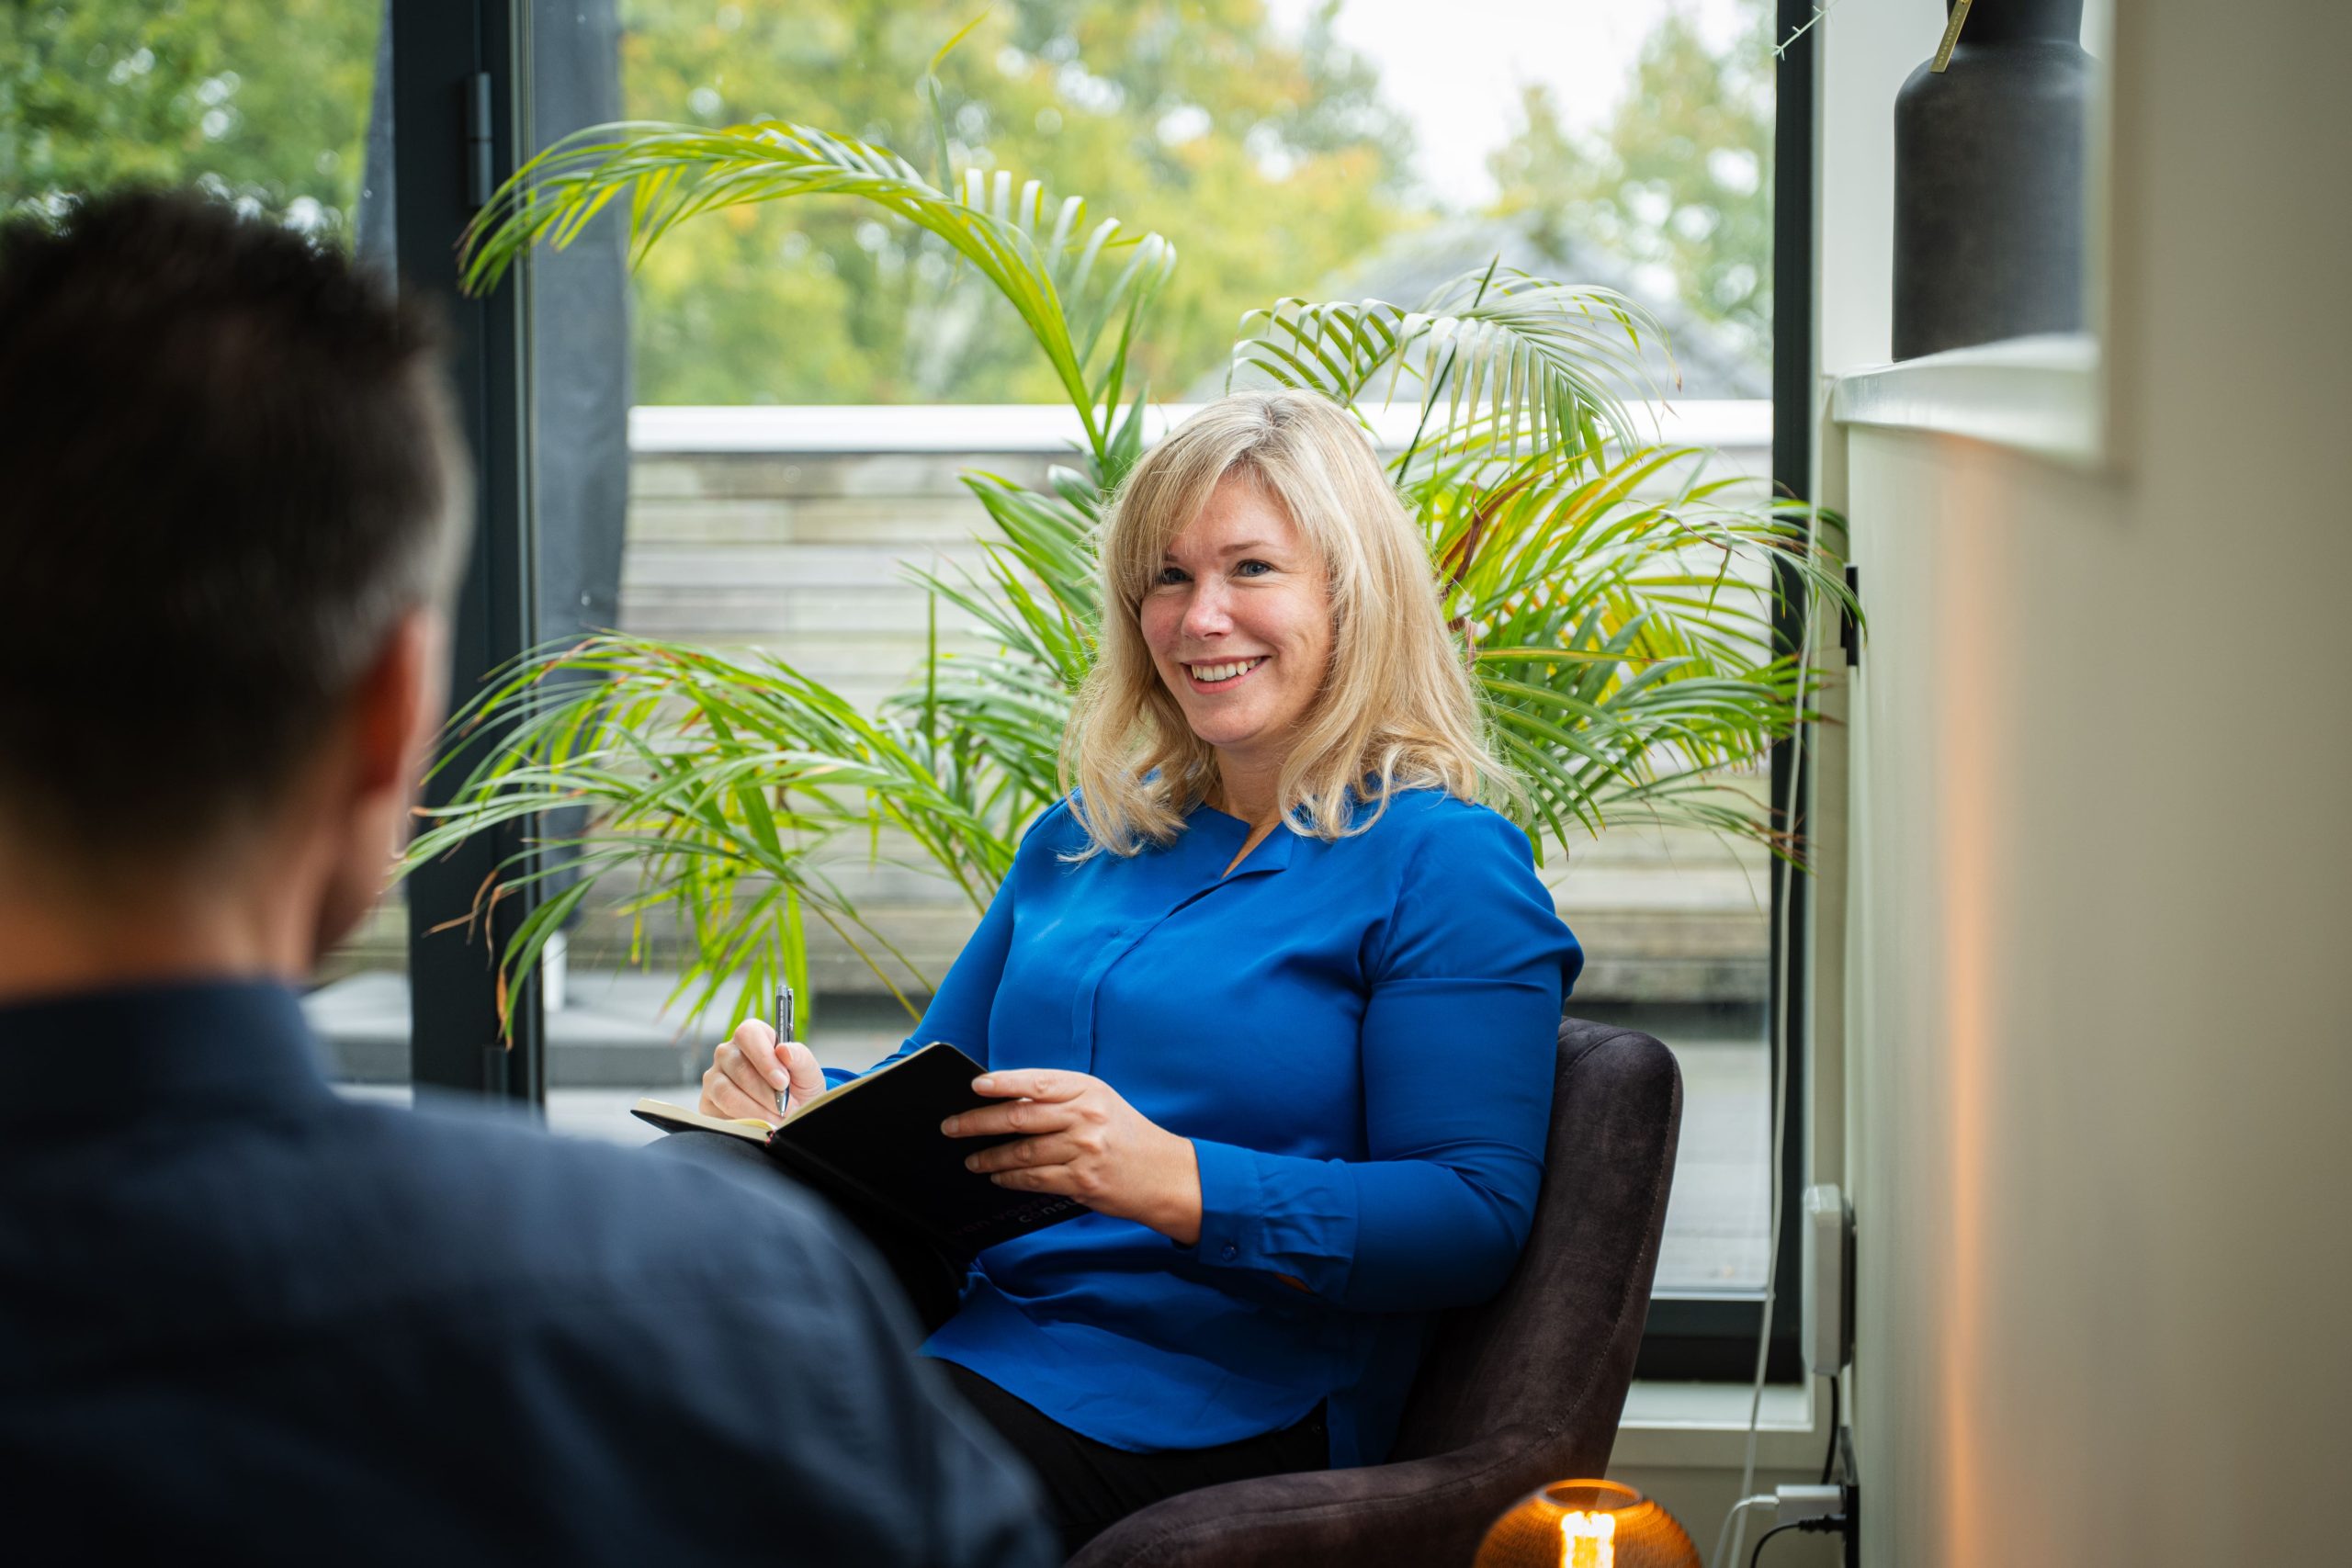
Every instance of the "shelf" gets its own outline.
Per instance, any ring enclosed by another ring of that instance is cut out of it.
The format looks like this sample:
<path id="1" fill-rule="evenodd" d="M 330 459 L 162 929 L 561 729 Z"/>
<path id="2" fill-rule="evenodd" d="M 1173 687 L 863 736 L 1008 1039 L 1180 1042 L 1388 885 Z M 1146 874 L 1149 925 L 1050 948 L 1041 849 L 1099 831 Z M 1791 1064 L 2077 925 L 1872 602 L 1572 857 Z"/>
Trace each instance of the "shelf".
<path id="1" fill-rule="evenodd" d="M 2100 367 L 2098 343 L 2086 334 L 2064 334 L 2030 337 L 1959 349 L 1838 375 L 1832 380 L 1830 417 L 1840 423 L 1936 433 L 1993 443 L 2066 463 L 2090 467 L 2102 463 Z"/>

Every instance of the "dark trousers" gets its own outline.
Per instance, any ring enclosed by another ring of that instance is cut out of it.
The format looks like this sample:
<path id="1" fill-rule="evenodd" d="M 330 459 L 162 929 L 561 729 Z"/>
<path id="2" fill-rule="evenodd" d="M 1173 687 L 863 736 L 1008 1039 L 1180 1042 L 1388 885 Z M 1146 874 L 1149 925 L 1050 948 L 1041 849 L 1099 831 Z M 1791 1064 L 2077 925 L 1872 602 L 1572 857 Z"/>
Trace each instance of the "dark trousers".
<path id="1" fill-rule="evenodd" d="M 1067 1556 L 1118 1520 L 1166 1497 L 1228 1482 L 1329 1468 L 1329 1439 L 1323 1405 L 1287 1428 L 1207 1449 L 1135 1452 L 1112 1447 L 1079 1434 L 958 1363 L 940 1362 L 958 1393 L 1032 1466 L 1045 1492 Z"/>
<path id="2" fill-rule="evenodd" d="M 1329 1468 L 1329 1439 L 1323 1406 L 1287 1428 L 1207 1449 L 1132 1452 L 1085 1438 L 961 1365 L 939 1360 L 951 1383 L 1037 1474 L 1068 1555 L 1127 1514 L 1178 1494 L 1232 1481 Z M 954 1313 L 968 1260 L 951 1259 L 927 1240 L 878 1214 L 855 1213 L 836 1203 L 835 1208 L 863 1233 L 897 1278 L 928 1334 Z M 780 1181 L 793 1179 L 778 1164 L 748 1141 L 695 1130 L 671 1134 L 651 1146 L 667 1156 L 707 1160 L 741 1174 L 757 1169 Z"/>

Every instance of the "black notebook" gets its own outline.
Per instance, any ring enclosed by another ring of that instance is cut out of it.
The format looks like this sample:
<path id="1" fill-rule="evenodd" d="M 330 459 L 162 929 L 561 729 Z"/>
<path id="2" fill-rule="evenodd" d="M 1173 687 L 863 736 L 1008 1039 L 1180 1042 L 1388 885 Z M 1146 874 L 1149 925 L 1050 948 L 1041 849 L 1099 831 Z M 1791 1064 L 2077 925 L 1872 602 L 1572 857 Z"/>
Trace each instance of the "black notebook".
<path id="1" fill-rule="evenodd" d="M 1078 1199 L 1004 1189 L 962 1164 L 972 1152 L 1015 1139 L 1019 1134 L 951 1138 L 938 1129 L 947 1116 L 1005 1101 L 979 1095 L 970 1087 L 982 1066 L 953 1044 L 936 1041 L 889 1065 L 820 1094 L 796 1109 L 781 1124 L 716 1118 L 652 1099 L 638 1100 L 632 1114 L 667 1132 L 695 1128 L 757 1143 L 795 1176 L 851 1211 L 878 1212 L 924 1236 L 951 1255 L 967 1258 L 982 1249 L 1085 1212 Z"/>

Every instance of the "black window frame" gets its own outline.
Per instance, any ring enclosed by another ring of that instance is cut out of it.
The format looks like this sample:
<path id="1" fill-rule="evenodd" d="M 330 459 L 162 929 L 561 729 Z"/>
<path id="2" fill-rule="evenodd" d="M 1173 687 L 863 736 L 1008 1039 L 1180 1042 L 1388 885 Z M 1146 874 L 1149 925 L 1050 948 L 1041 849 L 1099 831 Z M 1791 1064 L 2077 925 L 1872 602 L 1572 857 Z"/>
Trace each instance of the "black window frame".
<path id="1" fill-rule="evenodd" d="M 1780 496 L 1806 497 L 1812 494 L 1815 63 L 1813 0 L 1777 0 L 1774 37 L 1785 41 L 1776 56 L 1773 191 L 1771 482 Z M 1806 987 L 1811 888 L 1808 876 L 1776 858 L 1770 871 L 1768 1023 L 1770 1069 L 1780 1081 L 1783 1134 L 1778 1170 L 1781 1193 L 1766 1375 L 1773 1382 L 1801 1382 L 1799 1197 L 1807 1181 L 1808 1014 Z M 1759 1292 L 1653 1295 L 1634 1373 L 1645 1380 L 1752 1382 L 1766 1298 Z M 1796 820 L 1775 826 L 1803 831 L 1811 819 L 1813 747 L 1809 727 L 1772 749 L 1770 775 L 1772 807 L 1793 801 Z M 1784 568 L 1775 614 L 1775 649 L 1787 654 L 1801 646 L 1805 600 L 1800 583 Z"/>
<path id="2" fill-rule="evenodd" d="M 517 167 L 527 51 L 527 0 L 390 0 L 396 254 L 402 288 L 425 291 L 440 301 L 451 333 L 450 371 L 461 427 L 473 457 L 476 531 L 450 626 L 450 702 L 453 712 L 481 688 L 482 680 L 536 643 L 536 523 L 530 494 L 527 259 L 485 297 L 469 298 L 458 289 L 458 240 L 490 192 Z M 449 854 L 415 870 L 407 880 L 412 1081 L 419 1094 L 453 1089 L 542 1108 L 547 1080 L 539 987 L 526 984 L 502 997 L 497 956 L 533 903 L 529 887 L 506 895 L 475 919 L 478 903 L 503 866 L 511 875 L 537 832 L 527 818 L 474 836 Z M 423 795 L 425 807 L 445 806 L 488 734 L 479 733 L 444 750 Z"/>

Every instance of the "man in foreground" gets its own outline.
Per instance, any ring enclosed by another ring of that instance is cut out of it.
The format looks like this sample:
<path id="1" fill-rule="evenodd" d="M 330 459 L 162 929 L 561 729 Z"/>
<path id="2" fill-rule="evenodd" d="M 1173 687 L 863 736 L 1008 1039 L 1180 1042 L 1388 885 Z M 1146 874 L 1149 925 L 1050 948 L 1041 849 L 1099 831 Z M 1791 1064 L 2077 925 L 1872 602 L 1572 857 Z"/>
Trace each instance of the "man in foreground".
<path id="1" fill-rule="evenodd" d="M 690 1562 L 759 1554 L 798 1562 L 1028 1564 L 1050 1560 L 1029 1482 L 910 1354 L 914 1329 L 875 1263 L 815 1207 L 685 1162 L 650 1161 L 514 1128 L 341 1102 L 320 1077 L 292 987 L 376 899 L 443 701 L 441 611 L 462 552 L 468 486 L 427 321 L 305 241 L 192 198 L 147 194 L 86 202 L 52 233 L 22 223 L 0 231 L 0 1555 L 413 1562 Z"/>

